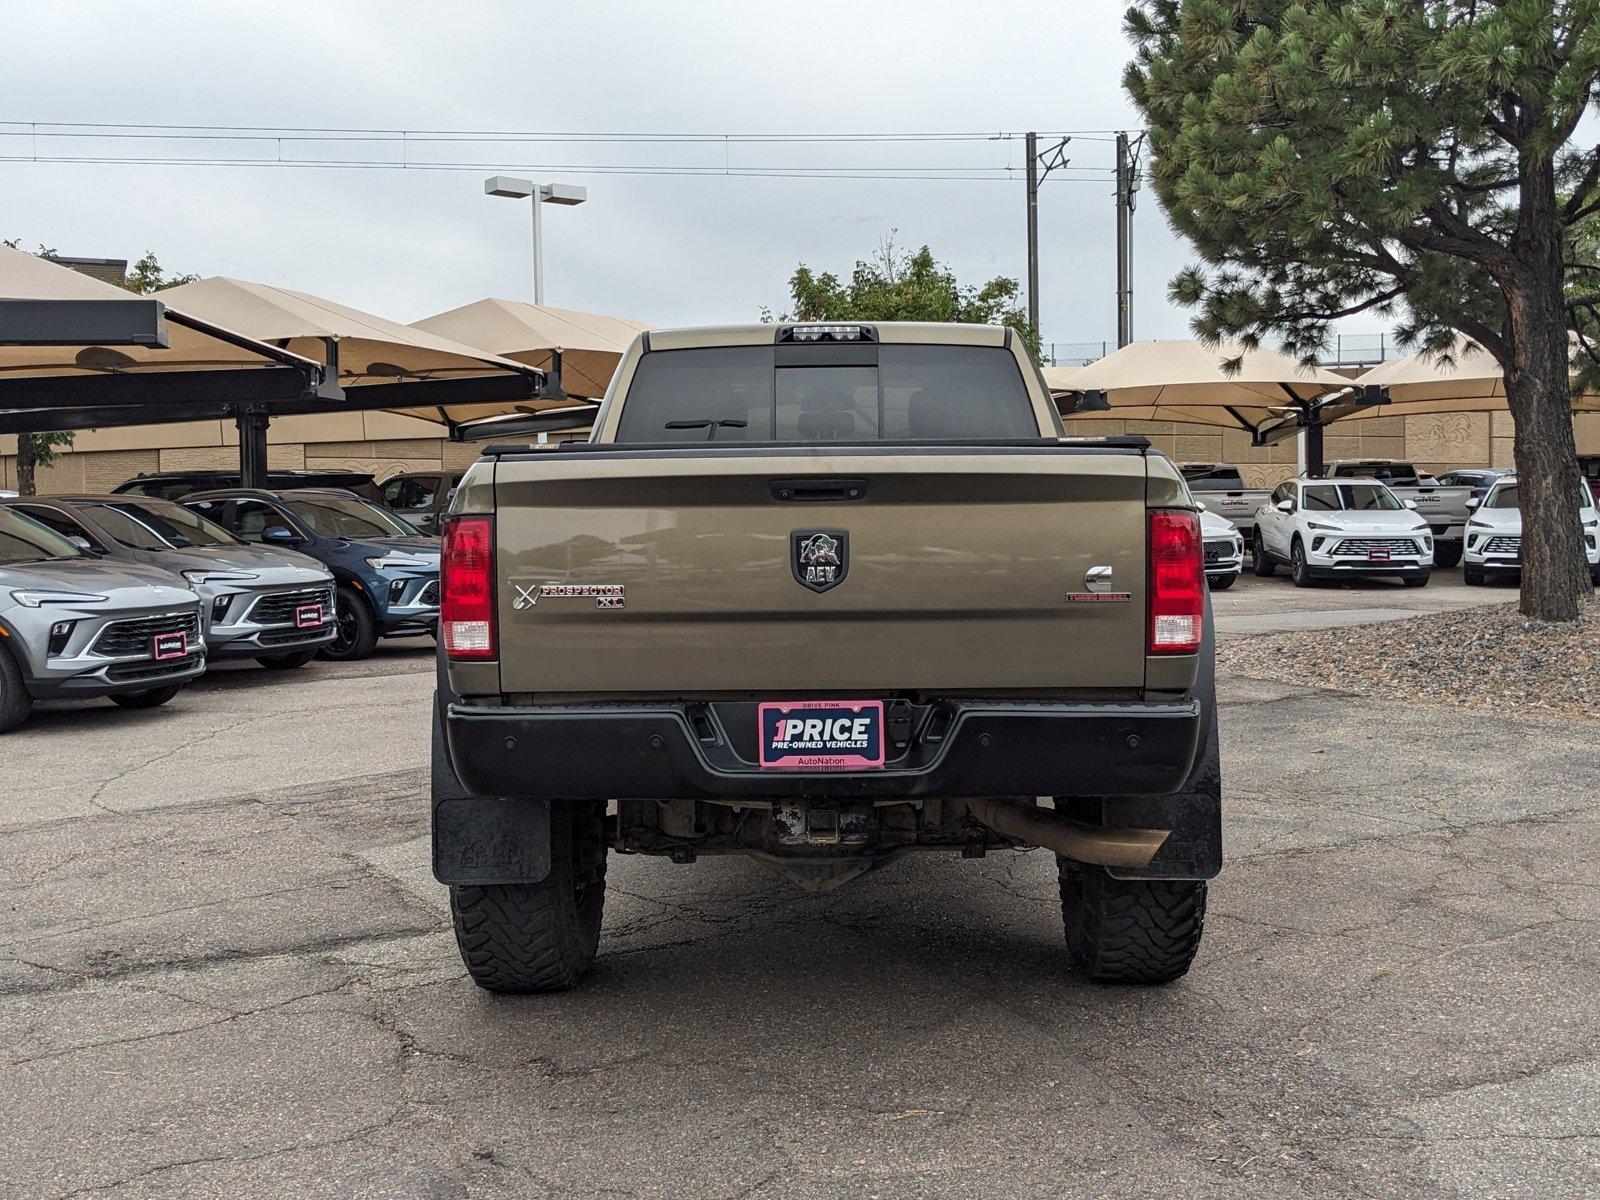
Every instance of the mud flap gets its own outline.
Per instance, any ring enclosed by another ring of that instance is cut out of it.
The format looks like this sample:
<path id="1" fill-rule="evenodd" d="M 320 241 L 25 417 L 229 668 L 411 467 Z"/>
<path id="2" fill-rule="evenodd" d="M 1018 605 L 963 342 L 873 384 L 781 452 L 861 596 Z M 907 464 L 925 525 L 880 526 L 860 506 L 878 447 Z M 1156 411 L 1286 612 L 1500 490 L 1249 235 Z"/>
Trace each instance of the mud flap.
<path id="1" fill-rule="evenodd" d="M 1076 819 L 1105 826 L 1169 829 L 1173 832 L 1150 863 L 1142 868 L 1107 868 L 1107 873 L 1117 879 L 1210 879 L 1219 873 L 1222 864 L 1221 771 L 1215 681 L 1214 625 L 1208 597 L 1205 634 L 1194 693 L 1201 704 L 1203 722 L 1196 760 L 1182 791 L 1169 795 L 1074 798 L 1056 802 Z"/>
<path id="2" fill-rule="evenodd" d="M 549 800 L 545 799 L 473 796 L 465 790 L 451 765 L 443 733 L 442 710 L 448 698 L 441 672 L 440 684 L 433 703 L 431 769 L 433 875 L 441 882 L 454 885 L 531 884 L 543 881 L 551 870 L 551 836 Z"/>

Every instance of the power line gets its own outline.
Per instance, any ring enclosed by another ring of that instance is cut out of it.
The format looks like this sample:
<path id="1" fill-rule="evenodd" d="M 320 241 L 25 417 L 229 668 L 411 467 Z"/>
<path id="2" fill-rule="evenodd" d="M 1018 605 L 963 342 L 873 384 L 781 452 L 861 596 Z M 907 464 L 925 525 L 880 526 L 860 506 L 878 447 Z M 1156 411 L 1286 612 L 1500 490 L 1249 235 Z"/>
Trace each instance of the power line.
<path id="1" fill-rule="evenodd" d="M 0 154 L 0 162 L 111 166 L 296 168 L 306 170 L 368 170 L 561 172 L 576 175 L 696 178 L 700 177 L 932 182 L 1011 182 L 1021 179 L 1026 169 L 1006 163 L 893 165 L 872 162 L 805 164 L 733 164 L 727 152 L 732 145 L 836 146 L 1007 143 L 1027 135 L 1010 132 L 661 133 L 506 130 L 397 129 L 378 127 L 288 126 L 0 121 L 0 148 L 26 138 L 29 153 Z M 724 147 L 721 164 L 522 162 L 413 156 L 417 148 L 472 147 L 495 154 L 498 147 L 520 145 L 718 145 Z M 397 147 L 399 156 L 321 157 L 311 147 L 329 143 Z M 1055 182 L 1111 183 L 1113 167 L 1063 166 Z M 103 153 L 88 153 L 101 140 L 150 143 L 148 155 L 103 146 Z M 1107 141 L 1097 130 L 1046 134 L 1062 140 Z M 39 142 L 87 142 L 74 153 L 39 150 Z M 212 143 L 209 153 L 181 153 L 173 143 Z M 230 142 L 242 151 L 245 145 L 260 145 L 265 154 L 227 152 Z"/>
<path id="2" fill-rule="evenodd" d="M 863 167 L 795 167 L 663 166 L 655 165 L 510 163 L 498 160 L 483 162 L 445 162 L 236 158 L 39 155 L 0 155 L 0 162 L 40 164 L 237 167 L 343 170 L 481 171 L 486 170 L 510 170 L 530 172 L 559 171 L 570 174 L 712 178 L 782 178 L 898 181 L 1014 182 L 1024 168 L 1004 166 L 984 167 Z M 1061 177 L 1062 182 L 1110 182 L 1113 176 L 1111 168 L 1079 168 L 1087 174 Z"/>
<path id="3" fill-rule="evenodd" d="M 403 128 L 112 123 L 96 122 L 11 121 L 0 121 L 0 134 L 45 137 L 106 137 L 175 140 L 295 140 L 473 141 L 695 143 L 795 142 L 816 144 L 1011 141 L 1026 136 L 1016 131 L 804 133 L 794 132 L 669 132 L 407 129 Z M 1045 137 L 1113 140 L 1116 130 L 1060 130 L 1036 132 Z"/>
<path id="4" fill-rule="evenodd" d="M 0 154 L 0 162 L 58 163 L 111 166 L 160 166 L 263 167 L 335 170 L 515 171 L 644 176 L 1007 182 L 1021 178 L 1022 168 L 1007 163 L 892 165 L 879 162 L 735 165 L 727 153 L 731 146 L 915 146 L 1007 143 L 1027 135 L 1004 131 L 769 133 L 579 132 L 508 130 L 396 129 L 377 127 L 289 126 L 0 121 L 0 148 L 26 141 L 29 153 Z M 518 145 L 722 146 L 721 164 L 609 162 L 530 162 L 414 156 L 419 148 L 476 148 L 480 154 Z M 1077 182 L 1111 181 L 1112 167 L 1064 167 L 1060 179 Z M 311 147 L 332 144 L 391 148 L 374 156 L 323 155 Z M 1095 131 L 1047 133 L 1060 140 L 1110 141 Z M 149 154 L 95 144 L 107 141 L 148 143 Z M 180 143 L 211 143 L 193 153 L 177 150 Z M 241 153 L 246 146 L 261 146 L 263 153 Z M 40 142 L 60 148 L 40 153 Z M 88 143 L 69 151 L 66 142 Z"/>

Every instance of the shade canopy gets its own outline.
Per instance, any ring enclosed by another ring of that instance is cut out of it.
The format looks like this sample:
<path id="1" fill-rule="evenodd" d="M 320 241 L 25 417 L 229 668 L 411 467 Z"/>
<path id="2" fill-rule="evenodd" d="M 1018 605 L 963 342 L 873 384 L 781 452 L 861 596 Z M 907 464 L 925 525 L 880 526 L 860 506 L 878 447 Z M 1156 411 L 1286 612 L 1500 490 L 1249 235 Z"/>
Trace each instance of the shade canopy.
<path id="1" fill-rule="evenodd" d="M 540 369 L 551 369 L 554 351 L 561 351 L 561 383 L 570 396 L 593 398 L 603 396 L 621 357 L 636 336 L 650 328 L 640 322 L 490 297 L 416 322 L 413 327 Z"/>
<path id="2" fill-rule="evenodd" d="M 1132 343 L 1093 363 L 1077 368 L 1046 368 L 1045 379 L 1052 392 L 1072 399 L 1062 407 L 1066 416 L 1182 422 L 1245 430 L 1251 433 L 1291 411 L 1305 411 L 1319 395 L 1349 386 L 1351 380 L 1320 368 L 1306 366 L 1288 356 L 1266 348 L 1247 350 L 1234 343 L 1209 344 L 1199 341 L 1150 341 Z M 1081 412 L 1080 405 L 1088 398 L 1102 397 L 1108 408 Z M 1239 359 L 1237 370 L 1228 371 L 1225 364 Z"/>
<path id="3" fill-rule="evenodd" d="M 310 398 L 323 376 L 321 364 L 166 303 L 167 297 L 141 297 L 30 254 L 0 245 L 0 432 L 13 433 L 193 419 L 195 406 L 204 406 L 204 415 L 227 416 L 240 406 L 270 406 Z"/>
<path id="4" fill-rule="evenodd" d="M 378 408 L 447 425 L 513 412 L 531 397 L 541 374 L 525 365 L 456 341 L 309 294 L 239 279 L 213 277 L 160 293 L 165 302 L 337 368 L 337 379 L 349 398 L 349 408 Z"/>
<path id="5" fill-rule="evenodd" d="M 1381 407 L 1337 418 L 1346 419 L 1466 412 L 1508 411 L 1503 369 L 1493 355 L 1471 340 L 1459 337 L 1445 360 L 1426 354 L 1389 360 L 1367 371 L 1355 383 L 1383 387 L 1390 402 Z M 1575 391 L 1572 404 L 1575 411 L 1600 411 L 1600 394 Z"/>
<path id="6" fill-rule="evenodd" d="M 1503 372 L 1494 356 L 1471 340 L 1459 337 L 1444 360 L 1429 353 L 1388 360 L 1350 381 L 1354 391 L 1325 396 L 1311 411 L 1309 420 L 1322 427 L 1345 421 L 1460 413 L 1509 411 Z M 1287 416 L 1263 428 L 1260 439 L 1269 442 L 1293 435 L 1299 422 Z M 1600 393 L 1575 391 L 1572 398 L 1573 412 L 1600 412 Z M 1371 404 L 1361 402 L 1362 395 L 1380 395 L 1383 402 Z"/>

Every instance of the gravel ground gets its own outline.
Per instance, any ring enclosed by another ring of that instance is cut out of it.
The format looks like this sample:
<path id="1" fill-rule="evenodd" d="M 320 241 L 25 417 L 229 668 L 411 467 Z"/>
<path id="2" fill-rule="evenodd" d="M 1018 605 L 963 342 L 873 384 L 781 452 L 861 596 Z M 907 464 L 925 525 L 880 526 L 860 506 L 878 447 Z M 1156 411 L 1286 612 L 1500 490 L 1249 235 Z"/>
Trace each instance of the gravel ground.
<path id="1" fill-rule="evenodd" d="M 1220 673 L 1304 684 L 1390 698 L 1408 697 L 1417 702 L 1600 720 L 1600 602 L 1589 603 L 1579 621 L 1569 625 L 1530 621 L 1508 606 L 1486 607 L 1371 625 L 1281 634 L 1222 643 L 1217 649 Z"/>

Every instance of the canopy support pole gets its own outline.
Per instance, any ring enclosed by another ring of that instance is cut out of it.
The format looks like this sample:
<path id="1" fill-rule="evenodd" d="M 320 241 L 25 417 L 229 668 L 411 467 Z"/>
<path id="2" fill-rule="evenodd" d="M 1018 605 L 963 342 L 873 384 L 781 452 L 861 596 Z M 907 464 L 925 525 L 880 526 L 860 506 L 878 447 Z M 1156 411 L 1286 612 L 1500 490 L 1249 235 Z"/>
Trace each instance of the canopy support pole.
<path id="1" fill-rule="evenodd" d="M 1324 445 L 1324 425 L 1315 399 L 1309 400 L 1302 398 L 1288 385 L 1280 382 L 1279 387 L 1288 397 L 1297 411 L 1297 420 L 1303 431 L 1302 444 L 1305 473 L 1311 476 L 1320 476 L 1325 470 Z"/>
<path id="2" fill-rule="evenodd" d="M 270 420 L 264 411 L 252 409 L 240 413 L 235 419 L 239 437 L 239 460 L 241 485 L 246 488 L 263 488 L 267 487 L 268 457 L 267 433 Z"/>
<path id="3" fill-rule="evenodd" d="M 1324 452 L 1324 433 L 1325 427 L 1319 420 L 1313 420 L 1304 426 L 1304 442 L 1306 473 L 1313 477 L 1320 477 L 1325 473 L 1326 467 Z"/>

